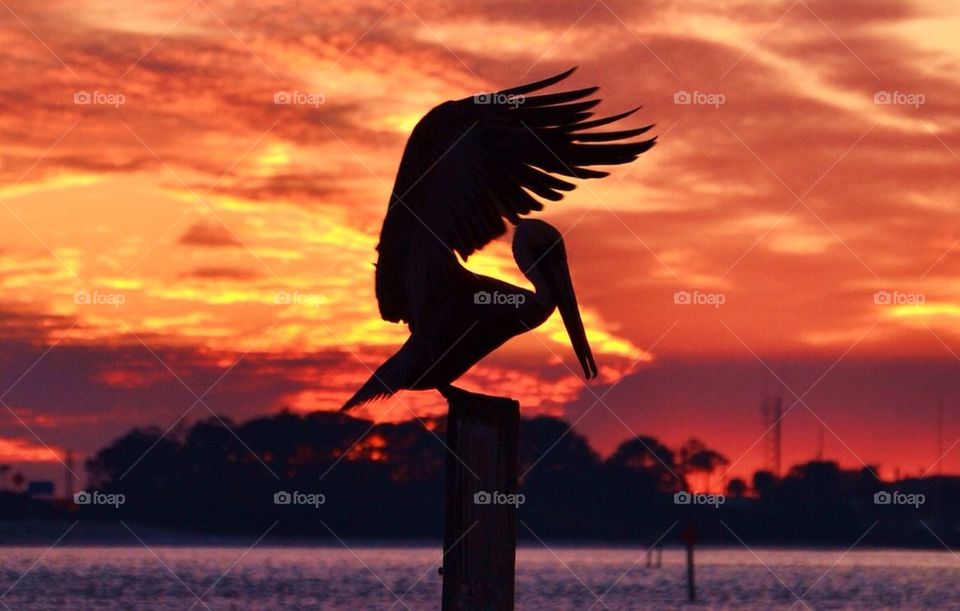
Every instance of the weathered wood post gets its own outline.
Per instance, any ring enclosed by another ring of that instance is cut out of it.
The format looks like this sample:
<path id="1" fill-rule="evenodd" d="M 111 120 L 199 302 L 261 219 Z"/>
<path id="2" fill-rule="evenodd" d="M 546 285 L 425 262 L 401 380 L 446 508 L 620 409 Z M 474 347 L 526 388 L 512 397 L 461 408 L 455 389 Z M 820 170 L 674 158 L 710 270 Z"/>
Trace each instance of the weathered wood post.
<path id="1" fill-rule="evenodd" d="M 455 389 L 445 393 L 448 400 L 446 481 L 442 603 L 443 611 L 488 610 L 513 610 L 517 519 L 517 492 L 519 403 L 511 399 L 477 394 Z"/>

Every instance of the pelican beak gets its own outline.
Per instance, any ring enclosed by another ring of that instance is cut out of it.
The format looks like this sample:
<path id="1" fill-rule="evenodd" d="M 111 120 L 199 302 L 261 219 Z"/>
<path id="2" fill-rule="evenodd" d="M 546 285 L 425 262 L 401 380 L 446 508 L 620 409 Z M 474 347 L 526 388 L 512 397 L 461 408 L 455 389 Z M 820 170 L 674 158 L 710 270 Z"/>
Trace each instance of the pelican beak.
<path id="1" fill-rule="evenodd" d="M 560 313 L 572 345 L 585 374 L 585 378 L 589 380 L 595 378 L 597 374 L 597 367 L 589 345 L 585 330 L 579 310 L 565 254 L 561 246 L 554 256 L 548 256 L 545 261 L 545 279 L 552 297 Z"/>

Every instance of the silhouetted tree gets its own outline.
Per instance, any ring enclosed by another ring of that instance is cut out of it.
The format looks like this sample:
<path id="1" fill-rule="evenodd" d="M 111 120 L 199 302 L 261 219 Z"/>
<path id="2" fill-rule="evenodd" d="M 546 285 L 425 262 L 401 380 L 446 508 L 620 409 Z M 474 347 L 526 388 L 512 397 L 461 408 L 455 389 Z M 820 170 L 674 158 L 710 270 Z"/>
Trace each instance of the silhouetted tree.
<path id="1" fill-rule="evenodd" d="M 740 478 L 732 478 L 727 485 L 727 495 L 733 498 L 741 498 L 746 494 L 747 488 L 746 482 Z"/>
<path id="2" fill-rule="evenodd" d="M 325 524 L 343 537 L 440 537 L 446 455 L 444 419 L 377 424 L 338 413 L 320 412 L 302 415 L 286 411 L 237 424 L 216 416 L 167 432 L 157 428 L 134 429 L 95 454 L 87 463 L 90 485 L 107 493 L 124 493 L 127 502 L 117 510 L 85 506 L 71 509 L 69 517 L 123 519 L 207 532 L 261 532 L 277 521 L 276 533 L 329 537 Z M 603 462 L 585 439 L 561 419 L 542 417 L 521 421 L 519 457 L 520 489 L 527 501 L 519 509 L 521 519 L 540 537 L 652 542 L 680 519 L 694 519 L 703 540 L 732 542 L 727 525 L 745 541 L 849 543 L 873 524 L 880 523 L 870 538 L 927 545 L 930 533 L 917 522 L 921 518 L 950 545 L 959 542 L 960 478 L 931 478 L 898 482 L 895 488 L 878 481 L 869 469 L 843 470 L 834 462 L 815 461 L 795 466 L 781 479 L 764 470 L 752 477 L 753 495 L 748 495 L 745 480 L 734 477 L 727 486 L 728 495 L 739 500 L 720 507 L 674 503 L 673 494 L 687 487 L 686 477 L 709 474 L 728 463 L 722 455 L 693 438 L 675 451 L 648 435 L 627 440 Z M 0 517 L 14 519 L 50 515 L 67 509 L 9 492 L 0 492 Z M 927 495 L 928 503 L 919 508 L 874 505 L 873 494 L 882 489 Z M 323 505 L 274 504 L 277 492 L 325 495 Z"/>
<path id="3" fill-rule="evenodd" d="M 518 450 L 520 486 L 526 502 L 520 509 L 520 516 L 527 524 L 536 525 L 538 535 L 543 537 L 562 536 L 567 532 L 570 520 L 582 523 L 595 523 L 601 515 L 600 504 L 594 479 L 601 460 L 583 436 L 572 430 L 569 424 L 556 418 L 539 417 L 521 421 Z"/>
<path id="4" fill-rule="evenodd" d="M 684 476 L 700 473 L 705 477 L 705 488 L 709 489 L 710 476 L 716 469 L 729 464 L 729 460 L 718 452 L 708 448 L 699 439 L 691 438 L 680 447 L 680 467 Z"/>
<path id="5" fill-rule="evenodd" d="M 610 467 L 632 471 L 633 476 L 641 480 L 647 480 L 647 487 L 654 492 L 672 492 L 678 489 L 680 483 L 678 469 L 673 452 L 654 438 L 648 437 L 639 437 L 622 443 L 606 462 Z"/>
<path id="6" fill-rule="evenodd" d="M 777 483 L 777 478 L 772 472 L 764 470 L 759 470 L 754 473 L 752 480 L 752 486 L 755 492 L 762 498 L 768 498 L 775 487 Z"/>

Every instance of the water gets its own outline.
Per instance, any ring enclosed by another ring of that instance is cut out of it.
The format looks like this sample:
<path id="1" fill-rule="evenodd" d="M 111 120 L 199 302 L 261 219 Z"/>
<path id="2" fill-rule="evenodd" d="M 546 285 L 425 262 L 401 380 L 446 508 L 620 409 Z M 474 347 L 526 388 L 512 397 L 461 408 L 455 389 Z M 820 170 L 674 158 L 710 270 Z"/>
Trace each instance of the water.
<path id="1" fill-rule="evenodd" d="M 248 551 L 246 547 L 71 547 L 30 547 L 0 547 L 0 603 L 0 609 L 65 609 L 110 608 L 133 609 L 216 609 L 434 609 L 439 607 L 441 578 L 437 575 L 439 548 L 415 547 L 257 547 Z M 740 548 L 708 548 L 697 552 L 698 608 L 817 609 L 862 608 L 960 608 L 960 559 L 947 551 L 818 550 L 814 551 Z M 686 598 L 684 556 L 680 549 L 665 549 L 662 569 L 647 569 L 640 549 L 524 547 L 517 553 L 517 609 L 613 609 L 682 608 Z"/>

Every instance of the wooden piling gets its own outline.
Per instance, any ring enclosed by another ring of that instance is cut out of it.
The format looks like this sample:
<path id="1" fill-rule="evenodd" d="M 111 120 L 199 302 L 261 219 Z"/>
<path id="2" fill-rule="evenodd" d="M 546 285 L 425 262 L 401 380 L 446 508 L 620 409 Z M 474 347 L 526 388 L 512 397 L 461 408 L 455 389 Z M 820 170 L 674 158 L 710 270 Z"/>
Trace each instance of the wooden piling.
<path id="1" fill-rule="evenodd" d="M 696 601 L 696 593 L 694 567 L 694 549 L 697 539 L 697 531 L 692 522 L 688 520 L 682 529 L 680 535 L 681 539 L 684 544 L 686 549 L 687 579 L 687 584 L 688 598 L 691 603 Z"/>
<path id="2" fill-rule="evenodd" d="M 482 395 L 454 389 L 445 393 L 448 400 L 446 481 L 442 605 L 443 611 L 461 611 L 474 610 L 509 611 L 514 608 L 514 590 L 517 519 L 517 506 L 508 502 L 517 500 L 517 451 L 519 420 L 519 403 L 511 399 Z"/>

